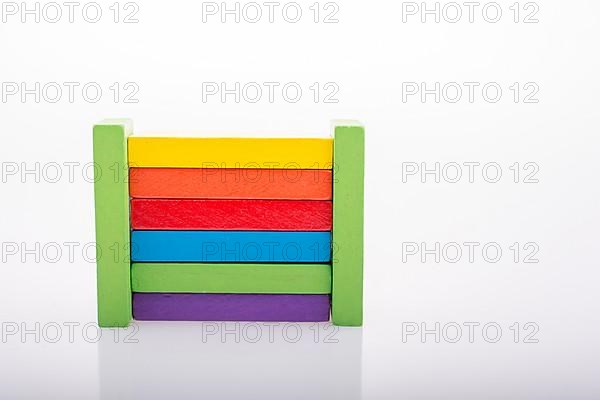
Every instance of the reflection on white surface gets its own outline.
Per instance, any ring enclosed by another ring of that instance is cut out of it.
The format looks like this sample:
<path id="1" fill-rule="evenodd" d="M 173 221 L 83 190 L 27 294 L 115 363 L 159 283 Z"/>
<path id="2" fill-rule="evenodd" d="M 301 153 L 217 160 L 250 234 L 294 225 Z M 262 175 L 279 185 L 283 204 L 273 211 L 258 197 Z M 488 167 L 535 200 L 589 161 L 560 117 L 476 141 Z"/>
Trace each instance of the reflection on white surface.
<path id="1" fill-rule="evenodd" d="M 361 328 L 339 328 L 323 323 L 211 323 L 136 322 L 137 329 L 120 330 L 121 337 L 115 338 L 113 329 L 98 342 L 99 355 L 100 398 L 182 399 L 189 398 L 224 399 L 291 399 L 326 398 L 357 399 L 361 398 L 362 332 Z"/>

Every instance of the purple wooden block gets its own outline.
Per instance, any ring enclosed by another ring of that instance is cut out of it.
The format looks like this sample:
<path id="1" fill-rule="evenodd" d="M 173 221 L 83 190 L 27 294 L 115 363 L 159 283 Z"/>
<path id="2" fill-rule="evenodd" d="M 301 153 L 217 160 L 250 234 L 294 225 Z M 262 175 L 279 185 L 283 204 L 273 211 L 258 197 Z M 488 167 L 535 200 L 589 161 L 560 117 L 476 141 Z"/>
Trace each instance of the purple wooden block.
<path id="1" fill-rule="evenodd" d="M 138 320 L 195 321 L 269 321 L 292 322 L 312 322 L 329 321 L 330 301 L 329 295 L 311 294 L 205 294 L 169 293 L 133 293 L 133 317 Z"/>

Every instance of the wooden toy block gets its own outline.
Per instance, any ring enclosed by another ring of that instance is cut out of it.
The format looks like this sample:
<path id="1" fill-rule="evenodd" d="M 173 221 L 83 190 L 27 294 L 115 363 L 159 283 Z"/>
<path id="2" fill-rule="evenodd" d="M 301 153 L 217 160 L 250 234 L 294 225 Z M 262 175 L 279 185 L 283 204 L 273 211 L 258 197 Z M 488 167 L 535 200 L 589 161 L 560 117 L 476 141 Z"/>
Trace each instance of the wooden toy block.
<path id="1" fill-rule="evenodd" d="M 346 326 L 361 326 L 363 319 L 363 214 L 364 192 L 364 128 L 355 122 L 337 123 L 334 129 L 334 153 L 333 216 L 333 258 L 332 319 L 334 324 Z"/>
<path id="2" fill-rule="evenodd" d="M 133 136 L 129 138 L 129 162 L 131 167 L 172 167 L 195 168 L 259 168 L 330 169 L 332 165 L 332 139 L 302 138 L 235 138 L 179 137 L 155 137 Z"/>
<path id="3" fill-rule="evenodd" d="M 93 154 L 96 171 L 94 183 L 96 243 L 97 253 L 97 278 L 98 322 L 101 327 L 127 327 L 132 316 L 131 300 L 129 245 L 129 199 L 127 179 L 127 137 L 132 131 L 131 120 L 105 120 L 93 127 Z"/>
<path id="4" fill-rule="evenodd" d="M 208 168 L 130 168 L 130 196 L 134 198 L 164 198 L 229 199 L 270 199 L 293 200 L 332 200 L 332 170 L 272 169 L 254 169 L 250 168 L 230 169 Z"/>
<path id="5" fill-rule="evenodd" d="M 330 303 L 333 324 L 345 326 L 361 326 L 363 321 L 364 128 L 355 122 L 335 123 L 333 138 L 319 139 L 177 137 L 131 136 L 132 125 L 130 120 L 106 120 L 94 126 L 93 137 L 96 179 L 94 183 L 97 255 L 98 321 L 101 327 L 127 327 L 134 311 L 136 318 L 152 320 L 328 321 Z"/>
<path id="6" fill-rule="evenodd" d="M 132 291 L 137 292 L 183 293 L 259 293 L 282 294 L 331 294 L 331 265 L 327 264 L 240 264 L 224 263 L 220 264 L 178 263 L 133 263 L 131 272 L 132 278 Z"/>
<path id="7" fill-rule="evenodd" d="M 254 200 L 202 200 L 180 199 L 132 199 L 131 204 L 131 221 L 132 229 L 141 230 L 259 230 L 282 231 L 330 231 L 332 226 L 332 201 Z"/>
<path id="8" fill-rule="evenodd" d="M 276 262 L 282 263 L 317 262 L 329 262 L 331 258 L 331 232 L 287 232 L 263 231 L 153 231 L 131 231 L 131 260 L 138 262 Z"/>
<path id="9" fill-rule="evenodd" d="M 156 293 L 133 293 L 133 310 L 134 318 L 138 320 L 179 321 L 247 321 L 298 322 L 312 322 L 329 321 L 330 300 L 328 295 L 252 294 L 178 294 Z"/>

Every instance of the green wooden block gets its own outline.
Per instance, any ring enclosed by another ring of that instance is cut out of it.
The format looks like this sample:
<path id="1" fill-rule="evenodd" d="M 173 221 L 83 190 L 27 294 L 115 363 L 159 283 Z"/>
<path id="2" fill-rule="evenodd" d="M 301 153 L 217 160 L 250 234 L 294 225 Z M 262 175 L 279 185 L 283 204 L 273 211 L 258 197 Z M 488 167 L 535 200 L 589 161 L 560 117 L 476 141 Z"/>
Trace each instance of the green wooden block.
<path id="1" fill-rule="evenodd" d="M 364 128 L 357 122 L 334 122 L 334 161 L 333 206 L 333 260 L 332 272 L 333 276 L 332 295 L 332 321 L 335 325 L 348 326 L 361 326 L 363 319 L 363 238 L 364 174 Z"/>
<path id="2" fill-rule="evenodd" d="M 331 294 L 331 264 L 244 264 L 223 263 L 219 264 L 201 263 L 133 263 L 131 272 L 132 278 L 132 288 L 134 292 L 191 293 L 259 293 L 282 294 Z"/>
<path id="3" fill-rule="evenodd" d="M 127 137 L 131 134 L 132 128 L 131 120 L 104 120 L 93 127 L 93 151 L 96 175 L 94 182 L 97 261 L 97 284 L 98 324 L 102 327 L 127 327 L 132 318 L 129 237 L 130 233 L 129 222 L 129 195 L 127 175 Z"/>

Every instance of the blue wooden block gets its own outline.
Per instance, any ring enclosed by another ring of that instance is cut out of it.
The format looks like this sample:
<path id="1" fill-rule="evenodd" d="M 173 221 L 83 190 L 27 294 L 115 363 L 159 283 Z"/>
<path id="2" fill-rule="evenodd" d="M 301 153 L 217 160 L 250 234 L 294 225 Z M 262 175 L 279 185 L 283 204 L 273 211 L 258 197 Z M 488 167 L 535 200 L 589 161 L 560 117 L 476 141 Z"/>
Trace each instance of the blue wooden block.
<path id="1" fill-rule="evenodd" d="M 177 231 L 135 230 L 131 232 L 131 260 L 137 262 L 255 262 L 304 263 L 331 262 L 331 232 L 243 231 Z"/>

